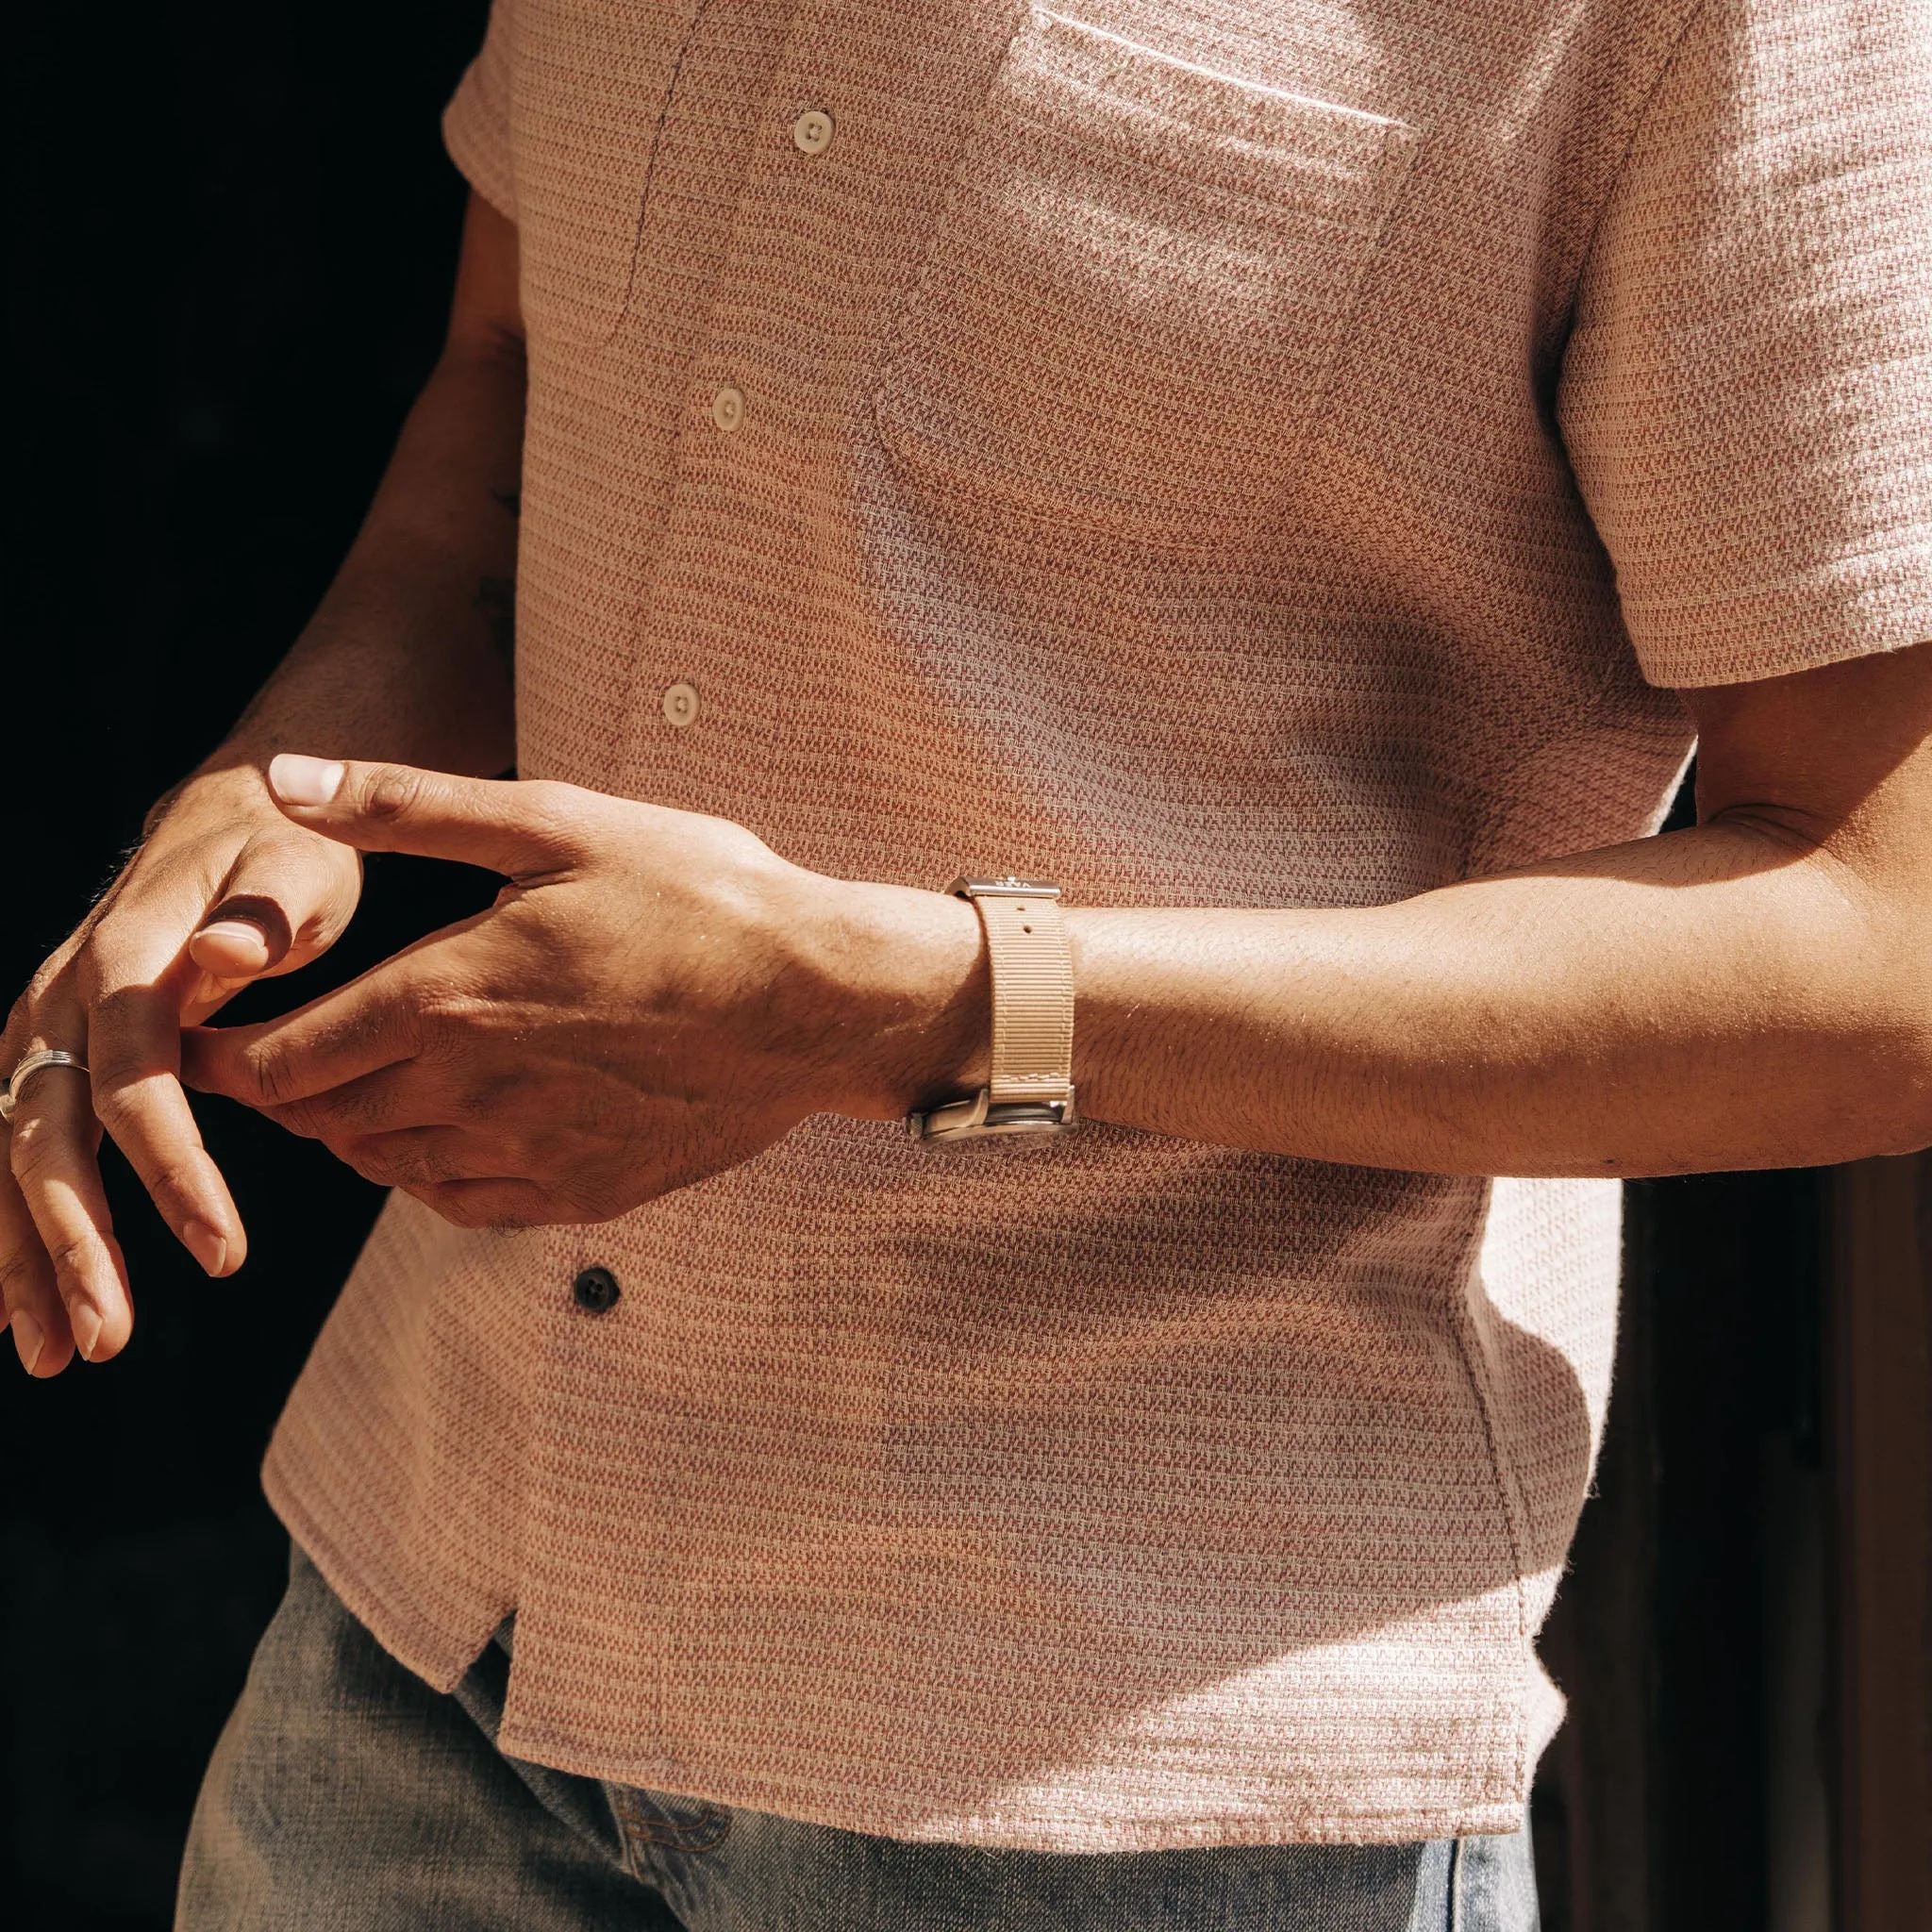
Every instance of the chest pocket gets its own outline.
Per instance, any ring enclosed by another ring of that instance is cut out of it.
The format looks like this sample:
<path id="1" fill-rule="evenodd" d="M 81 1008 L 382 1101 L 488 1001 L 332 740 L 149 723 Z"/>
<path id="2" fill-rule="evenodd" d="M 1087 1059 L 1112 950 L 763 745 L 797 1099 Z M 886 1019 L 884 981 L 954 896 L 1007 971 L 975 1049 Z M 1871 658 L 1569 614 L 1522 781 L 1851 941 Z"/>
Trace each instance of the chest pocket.
<path id="1" fill-rule="evenodd" d="M 1036 10 L 1010 47 L 959 163 L 947 206 L 890 356 L 875 407 L 881 437 L 903 468 L 1011 508 L 1166 542 L 1222 541 L 1274 518 L 1324 410 L 1366 275 L 1417 145 L 1408 125 L 1210 72 L 1050 12 Z"/>
<path id="2" fill-rule="evenodd" d="M 601 342 L 614 334 L 627 305 L 644 206 L 658 134 L 683 52 L 708 0 L 518 0 L 513 20 L 511 132 L 517 185 L 523 304 L 531 331 L 577 342 Z"/>

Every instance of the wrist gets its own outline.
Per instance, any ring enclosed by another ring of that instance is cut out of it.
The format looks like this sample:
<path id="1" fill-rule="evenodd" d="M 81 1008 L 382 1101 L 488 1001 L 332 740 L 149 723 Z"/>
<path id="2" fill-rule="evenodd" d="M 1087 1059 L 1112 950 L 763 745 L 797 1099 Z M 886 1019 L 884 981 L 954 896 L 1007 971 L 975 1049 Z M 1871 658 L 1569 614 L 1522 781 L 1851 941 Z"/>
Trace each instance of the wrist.
<path id="1" fill-rule="evenodd" d="M 841 1017 L 831 1032 L 828 1107 L 862 1118 L 899 1118 L 914 1108 L 982 1085 L 988 1076 L 991 1021 L 991 988 L 984 931 L 972 905 L 943 893 L 891 886 L 821 880 L 832 894 L 821 936 Z"/>

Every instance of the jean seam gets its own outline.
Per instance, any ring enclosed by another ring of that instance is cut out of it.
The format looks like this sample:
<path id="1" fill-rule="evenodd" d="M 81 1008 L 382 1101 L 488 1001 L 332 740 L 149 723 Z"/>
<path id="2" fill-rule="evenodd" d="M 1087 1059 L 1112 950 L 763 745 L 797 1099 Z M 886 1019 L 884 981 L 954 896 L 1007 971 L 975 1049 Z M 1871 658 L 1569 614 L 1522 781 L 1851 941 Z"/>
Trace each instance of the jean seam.
<path id="1" fill-rule="evenodd" d="M 624 1864 L 633 1880 L 641 1885 L 650 1885 L 653 1881 L 644 1865 L 644 1849 L 647 1840 L 642 1828 L 642 1820 L 634 1807 L 607 1787 L 607 1794 L 622 1848 Z"/>
<path id="2" fill-rule="evenodd" d="M 611 1795 L 608 1801 L 629 1850 L 637 1854 L 643 1847 L 688 1855 L 701 1855 L 715 1850 L 730 1835 L 733 1820 L 729 1809 L 707 1805 L 690 1821 L 679 1822 L 646 1817 L 639 1800 L 627 1793 Z"/>

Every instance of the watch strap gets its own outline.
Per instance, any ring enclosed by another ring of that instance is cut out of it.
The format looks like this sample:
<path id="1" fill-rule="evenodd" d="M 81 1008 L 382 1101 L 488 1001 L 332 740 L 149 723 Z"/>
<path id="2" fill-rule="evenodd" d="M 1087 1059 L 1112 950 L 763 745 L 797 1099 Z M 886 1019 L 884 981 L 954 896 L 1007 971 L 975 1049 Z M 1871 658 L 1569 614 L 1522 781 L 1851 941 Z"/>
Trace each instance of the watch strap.
<path id="1" fill-rule="evenodd" d="M 1058 904 L 1059 888 L 1047 882 L 1008 877 L 957 879 L 948 891 L 974 903 L 986 936 L 991 988 L 991 1043 L 988 1084 L 972 1095 L 911 1113 L 907 1124 L 915 1141 L 931 1145 L 957 1145 L 992 1135 L 1055 1132 L 1074 1124 L 1075 1115 L 1072 1068 L 1074 990 L 1070 944 Z"/>
<path id="2" fill-rule="evenodd" d="M 1036 882 L 960 880 L 953 890 L 972 900 L 982 920 L 989 948 L 992 1015 L 989 1100 L 994 1106 L 1016 1101 L 1065 1101 L 1072 1092 L 1074 988 L 1070 949 L 1057 888 Z"/>

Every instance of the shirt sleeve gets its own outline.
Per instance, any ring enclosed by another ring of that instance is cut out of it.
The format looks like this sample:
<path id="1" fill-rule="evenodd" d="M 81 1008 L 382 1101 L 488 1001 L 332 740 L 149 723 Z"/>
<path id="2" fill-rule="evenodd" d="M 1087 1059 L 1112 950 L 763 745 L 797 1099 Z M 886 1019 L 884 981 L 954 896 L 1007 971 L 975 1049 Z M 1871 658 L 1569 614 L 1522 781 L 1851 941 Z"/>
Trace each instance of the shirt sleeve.
<path id="1" fill-rule="evenodd" d="M 1613 561 L 1626 625 L 1646 677 L 1675 688 L 1748 681 L 1932 640 L 1932 5 L 1917 0 L 1704 0 L 1656 88 L 1591 247 L 1557 394 L 1557 418 L 1587 505 Z"/>
<path id="2" fill-rule="evenodd" d="M 443 114 L 442 127 L 446 148 L 457 166 L 479 194 L 512 223 L 517 219 L 515 176 L 509 125 L 511 17 L 516 0 L 493 0 L 483 47 L 464 74 Z"/>

